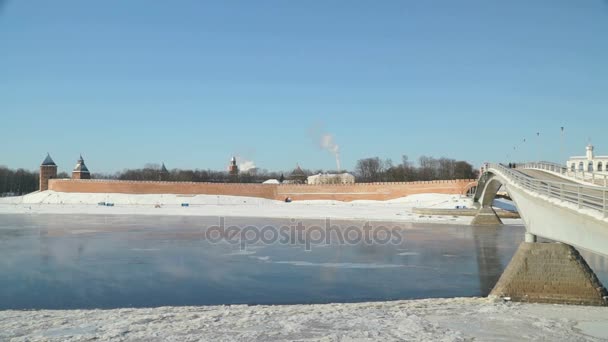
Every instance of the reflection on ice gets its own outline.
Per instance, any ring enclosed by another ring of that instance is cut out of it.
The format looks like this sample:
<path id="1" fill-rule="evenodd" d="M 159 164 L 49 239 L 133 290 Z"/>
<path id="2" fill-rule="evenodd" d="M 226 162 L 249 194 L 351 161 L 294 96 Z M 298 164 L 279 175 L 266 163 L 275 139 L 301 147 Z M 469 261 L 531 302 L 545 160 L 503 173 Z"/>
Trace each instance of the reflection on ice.
<path id="1" fill-rule="evenodd" d="M 390 264 L 363 263 L 317 263 L 302 261 L 274 261 L 274 263 L 281 264 L 285 264 L 297 266 L 309 266 L 318 267 L 341 268 L 347 268 L 366 269 L 383 268 L 404 267 L 404 265 Z"/>
<path id="2" fill-rule="evenodd" d="M 250 258 L 257 259 L 257 260 L 266 262 L 270 261 L 270 257 L 268 256 L 250 256 Z"/>
<path id="3" fill-rule="evenodd" d="M 419 253 L 417 252 L 400 252 L 402 253 L 398 253 L 397 255 L 402 256 L 406 256 L 419 255 Z"/>
<path id="4" fill-rule="evenodd" d="M 523 226 L 484 228 L 463 225 L 397 224 L 404 231 L 404 241 L 399 245 L 358 244 L 354 245 L 318 245 L 307 251 L 304 246 L 275 244 L 267 245 L 248 245 L 246 250 L 239 250 L 237 246 L 223 243 L 213 244 L 203 238 L 206 228 L 217 223 L 217 218 L 189 217 L 30 215 L 2 215 L 0 222 L 0 272 L 2 279 L 0 290 L 0 309 L 153 307 L 163 306 L 227 304 L 276 304 L 342 302 L 441 297 L 480 296 L 487 293 L 495 283 L 523 237 Z M 281 225 L 289 221 L 277 219 L 234 219 L 234 224 Z M 606 259 L 585 257 L 600 279 L 605 282 Z M 323 220 L 312 220 L 306 224 L 320 224 Z M 332 222 L 348 226 L 353 222 Z"/>
<path id="5" fill-rule="evenodd" d="M 239 250 L 228 253 L 225 255 L 230 256 L 240 255 L 244 256 L 256 254 L 257 252 L 253 250 L 249 250 L 247 249 L 245 250 Z"/>

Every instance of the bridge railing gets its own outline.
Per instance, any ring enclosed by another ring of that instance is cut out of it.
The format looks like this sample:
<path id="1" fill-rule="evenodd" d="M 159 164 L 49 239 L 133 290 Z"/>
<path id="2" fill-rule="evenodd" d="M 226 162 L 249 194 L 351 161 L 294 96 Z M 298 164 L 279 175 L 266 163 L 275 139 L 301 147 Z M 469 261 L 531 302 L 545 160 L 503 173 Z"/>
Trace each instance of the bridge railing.
<path id="1" fill-rule="evenodd" d="M 505 177 L 526 189 L 538 194 L 576 205 L 580 209 L 586 208 L 598 211 L 602 214 L 604 218 L 608 217 L 608 189 L 603 189 L 596 186 L 567 183 L 537 179 L 529 176 L 500 164 L 489 164 L 488 167 L 493 168 L 501 172 Z"/>
<path id="2" fill-rule="evenodd" d="M 604 173 L 592 172 L 581 170 L 575 170 L 573 171 L 562 165 L 546 162 L 537 162 L 533 163 L 518 164 L 516 168 L 523 168 L 536 169 L 553 172 L 569 178 L 582 181 L 601 186 L 608 187 L 608 174 Z"/>

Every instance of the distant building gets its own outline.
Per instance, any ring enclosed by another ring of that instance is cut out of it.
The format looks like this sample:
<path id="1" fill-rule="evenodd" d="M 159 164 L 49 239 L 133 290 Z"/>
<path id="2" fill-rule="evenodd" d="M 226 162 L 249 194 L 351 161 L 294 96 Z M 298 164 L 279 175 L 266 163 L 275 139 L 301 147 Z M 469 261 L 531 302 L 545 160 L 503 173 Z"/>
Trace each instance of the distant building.
<path id="1" fill-rule="evenodd" d="M 164 162 L 163 162 L 159 171 L 159 181 L 167 181 L 169 177 L 169 173 L 166 167 L 165 166 Z"/>
<path id="2" fill-rule="evenodd" d="M 239 169 L 237 163 L 236 158 L 233 156 L 231 159 L 228 169 L 231 181 L 233 182 L 237 182 L 238 180 Z"/>
<path id="3" fill-rule="evenodd" d="M 289 183 L 294 184 L 306 184 L 307 182 L 307 176 L 298 164 L 295 169 L 292 172 L 289 177 Z"/>
<path id="4" fill-rule="evenodd" d="M 49 179 L 57 178 L 57 166 L 48 152 L 47 155 L 40 167 L 39 189 L 42 191 L 48 190 L 48 185 Z"/>
<path id="5" fill-rule="evenodd" d="M 82 155 L 81 154 L 74 169 L 72 172 L 72 179 L 90 179 L 90 173 L 84 162 Z"/>
<path id="6" fill-rule="evenodd" d="M 608 156 L 596 156 L 594 153 L 594 146 L 590 144 L 586 147 L 586 156 L 575 156 L 571 157 L 567 162 L 567 166 L 570 171 L 600 172 L 608 172 Z"/>
<path id="7" fill-rule="evenodd" d="M 340 174 L 320 174 L 307 177 L 307 183 L 310 184 L 355 184 L 355 178 L 352 174 L 346 173 L 342 173 Z"/>

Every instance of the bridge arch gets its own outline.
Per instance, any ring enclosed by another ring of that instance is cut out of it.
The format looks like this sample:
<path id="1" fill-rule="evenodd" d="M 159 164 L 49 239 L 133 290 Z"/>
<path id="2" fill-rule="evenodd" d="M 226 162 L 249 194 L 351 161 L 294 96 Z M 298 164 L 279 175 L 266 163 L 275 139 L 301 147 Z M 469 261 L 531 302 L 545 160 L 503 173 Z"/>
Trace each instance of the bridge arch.
<path id="1" fill-rule="evenodd" d="M 475 194 L 474 200 L 479 203 L 483 207 L 492 207 L 492 203 L 496 197 L 496 195 L 502 186 L 506 184 L 506 182 L 494 173 L 490 172 L 486 172 L 478 182 L 478 185 Z"/>
<path id="2" fill-rule="evenodd" d="M 485 177 L 487 178 L 477 189 L 478 193 L 480 190 L 481 192 L 478 198 L 477 198 L 482 207 L 491 207 L 493 201 L 496 197 L 498 190 L 505 184 L 495 174 L 491 173 L 486 173 Z"/>
<path id="3" fill-rule="evenodd" d="M 473 181 L 475 182 L 468 183 L 464 188 L 461 194 L 470 197 L 474 196 L 477 190 L 478 183 L 477 181 Z"/>

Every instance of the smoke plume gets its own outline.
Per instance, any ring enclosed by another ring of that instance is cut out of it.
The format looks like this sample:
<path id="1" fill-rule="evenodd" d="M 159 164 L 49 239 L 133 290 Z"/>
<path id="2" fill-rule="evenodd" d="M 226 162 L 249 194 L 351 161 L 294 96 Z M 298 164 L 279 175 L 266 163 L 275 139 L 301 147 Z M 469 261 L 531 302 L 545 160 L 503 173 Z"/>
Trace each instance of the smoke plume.
<path id="1" fill-rule="evenodd" d="M 321 136 L 320 143 L 321 148 L 322 148 L 333 154 L 336 160 L 336 167 L 339 172 L 341 168 L 340 164 L 339 151 L 339 145 L 335 143 L 333 135 L 326 133 Z"/>
<path id="2" fill-rule="evenodd" d="M 329 152 L 335 157 L 337 170 L 339 171 L 341 170 L 340 159 L 340 149 L 339 145 L 335 141 L 335 139 L 333 135 L 324 131 L 321 125 L 315 125 L 309 131 L 316 144 L 317 142 L 321 148 Z"/>
<path id="3" fill-rule="evenodd" d="M 251 170 L 256 169 L 256 165 L 255 165 L 254 161 L 246 160 L 244 160 L 239 163 L 239 170 L 242 172 L 246 172 Z"/>

